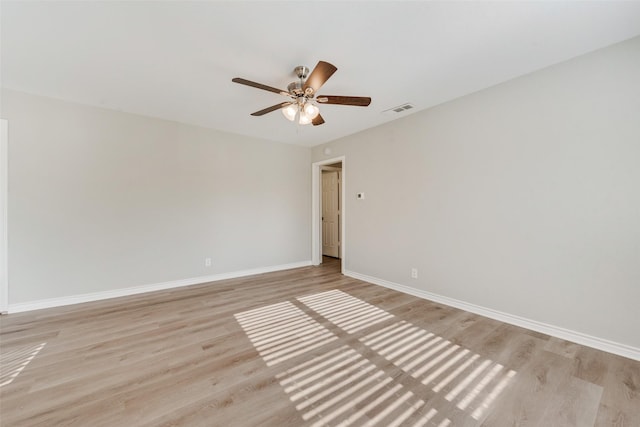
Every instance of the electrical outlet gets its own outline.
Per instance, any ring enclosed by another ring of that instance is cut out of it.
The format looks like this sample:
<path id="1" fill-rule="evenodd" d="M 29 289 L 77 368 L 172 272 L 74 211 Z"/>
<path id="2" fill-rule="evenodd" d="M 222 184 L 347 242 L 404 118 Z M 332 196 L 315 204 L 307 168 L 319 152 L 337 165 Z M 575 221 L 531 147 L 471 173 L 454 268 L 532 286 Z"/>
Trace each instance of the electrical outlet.
<path id="1" fill-rule="evenodd" d="M 205 258 L 205 267 L 211 267 L 212 265 L 212 259 L 210 258 Z"/>
<path id="2" fill-rule="evenodd" d="M 411 278 L 416 279 L 418 278 L 418 269 L 416 268 L 412 268 L 411 271 Z"/>

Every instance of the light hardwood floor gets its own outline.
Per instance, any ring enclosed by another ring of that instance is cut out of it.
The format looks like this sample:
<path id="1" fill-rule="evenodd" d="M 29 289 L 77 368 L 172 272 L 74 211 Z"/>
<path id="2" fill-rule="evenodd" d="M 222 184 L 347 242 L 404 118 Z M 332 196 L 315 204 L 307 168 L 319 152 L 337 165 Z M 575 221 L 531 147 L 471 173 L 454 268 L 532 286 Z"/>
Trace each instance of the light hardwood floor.
<path id="1" fill-rule="evenodd" d="M 640 363 L 342 276 L 337 261 L 329 260 L 321 267 L 311 267 L 67 307 L 1 316 L 0 425 L 5 426 L 328 426 L 346 425 L 405 426 L 640 426 Z"/>

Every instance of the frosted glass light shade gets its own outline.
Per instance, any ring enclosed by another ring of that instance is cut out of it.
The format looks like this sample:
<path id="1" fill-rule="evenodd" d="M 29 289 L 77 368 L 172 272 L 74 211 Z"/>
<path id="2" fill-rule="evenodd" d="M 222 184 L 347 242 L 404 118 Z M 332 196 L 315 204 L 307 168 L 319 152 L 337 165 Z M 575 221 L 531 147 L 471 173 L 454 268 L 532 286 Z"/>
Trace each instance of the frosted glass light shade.
<path id="1" fill-rule="evenodd" d="M 312 119 L 312 118 L 307 115 L 304 110 L 300 112 L 299 123 L 301 125 L 306 125 L 311 123 Z"/>
<path id="2" fill-rule="evenodd" d="M 282 112 L 285 117 L 290 121 L 294 121 L 295 119 L 296 114 L 298 110 L 297 105 L 291 104 L 286 107 L 281 109 Z"/>
<path id="3" fill-rule="evenodd" d="M 306 103 L 304 107 L 304 111 L 307 116 L 311 119 L 314 119 L 319 113 L 319 108 L 315 105 L 310 103 Z"/>

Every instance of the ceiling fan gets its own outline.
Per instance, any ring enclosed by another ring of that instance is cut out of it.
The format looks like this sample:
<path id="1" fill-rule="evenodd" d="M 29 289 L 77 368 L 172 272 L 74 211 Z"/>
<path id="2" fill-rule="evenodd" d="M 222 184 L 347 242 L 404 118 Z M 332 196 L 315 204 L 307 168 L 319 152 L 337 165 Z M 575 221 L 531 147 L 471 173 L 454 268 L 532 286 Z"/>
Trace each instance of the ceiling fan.
<path id="1" fill-rule="evenodd" d="M 338 70 L 335 66 L 327 62 L 320 61 L 309 75 L 309 68 L 305 66 L 296 66 L 293 73 L 300 79 L 289 84 L 286 91 L 237 77 L 232 79 L 233 82 L 276 93 L 289 98 L 289 100 L 252 113 L 251 116 L 260 116 L 279 109 L 288 120 L 297 122 L 302 125 L 311 124 L 317 126 L 325 123 L 319 111 L 318 104 L 332 104 L 367 107 L 371 101 L 370 97 L 339 96 L 327 95 L 315 95 L 321 86 Z"/>

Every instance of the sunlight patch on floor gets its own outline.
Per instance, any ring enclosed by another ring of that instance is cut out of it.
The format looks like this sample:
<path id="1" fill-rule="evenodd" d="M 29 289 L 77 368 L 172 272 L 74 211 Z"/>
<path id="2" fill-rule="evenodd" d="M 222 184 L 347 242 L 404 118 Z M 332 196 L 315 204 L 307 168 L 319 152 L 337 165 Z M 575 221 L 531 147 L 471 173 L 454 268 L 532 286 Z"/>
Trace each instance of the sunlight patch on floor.
<path id="1" fill-rule="evenodd" d="M 437 412 L 439 407 L 456 407 L 457 415 L 472 423 L 479 421 L 512 380 L 516 372 L 424 329 L 404 320 L 395 321 L 396 316 L 339 290 L 332 290 L 236 314 L 236 318 L 257 350 L 269 366 L 294 358 L 300 362 L 275 376 L 306 423 L 313 427 L 358 425 L 375 426 L 446 426 L 459 424 Z M 404 377 L 396 372 L 405 372 Z"/>
<path id="2" fill-rule="evenodd" d="M 302 370 L 291 369 L 280 374 L 277 377 L 297 409 L 301 411 L 303 420 L 308 421 L 311 426 L 317 427 L 329 425 L 336 426 L 361 425 L 398 426 L 425 406 L 425 402 L 406 389 L 404 385 L 396 381 L 357 351 L 347 345 L 338 348 L 345 353 L 345 358 L 334 364 L 326 362 L 335 358 L 336 354 L 321 355 L 310 360 L 306 368 Z M 430 412 L 430 419 L 436 413 Z M 314 369 L 315 365 L 322 367 Z"/>
<path id="3" fill-rule="evenodd" d="M 393 315 L 383 310 L 339 290 L 333 290 L 309 296 L 301 297 L 297 299 L 340 328 L 344 330 L 348 333 L 353 333 L 370 326 L 388 319 L 393 318 Z"/>
<path id="4" fill-rule="evenodd" d="M 36 356 L 44 347 L 47 343 L 41 343 L 41 344 L 24 347 L 17 349 L 8 351 L 3 349 L 0 355 L 0 387 L 10 384 L 25 368 Z"/>
<path id="5" fill-rule="evenodd" d="M 265 307 L 236 314 L 236 319 L 243 328 L 265 362 L 270 366 L 303 354 L 337 339 L 337 337 L 326 328 L 315 321 L 296 306 L 289 302 L 284 302 Z"/>
<path id="6" fill-rule="evenodd" d="M 487 359 L 477 364 L 481 356 L 437 336 L 432 333 L 403 321 L 384 328 L 383 332 L 375 331 L 362 337 L 360 341 L 371 348 L 414 378 L 418 379 L 426 386 L 438 381 L 431 389 L 437 393 L 456 380 L 460 382 L 444 397 L 448 401 L 454 401 L 460 394 L 460 399 L 456 405 L 460 410 L 465 410 L 493 383 L 492 390 L 474 410 L 471 415 L 475 419 L 479 419 L 494 400 L 509 383 L 516 372 L 512 371 L 501 373 L 503 366 Z M 476 364 L 475 369 L 468 369 Z"/>

